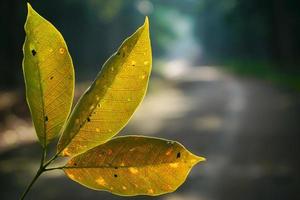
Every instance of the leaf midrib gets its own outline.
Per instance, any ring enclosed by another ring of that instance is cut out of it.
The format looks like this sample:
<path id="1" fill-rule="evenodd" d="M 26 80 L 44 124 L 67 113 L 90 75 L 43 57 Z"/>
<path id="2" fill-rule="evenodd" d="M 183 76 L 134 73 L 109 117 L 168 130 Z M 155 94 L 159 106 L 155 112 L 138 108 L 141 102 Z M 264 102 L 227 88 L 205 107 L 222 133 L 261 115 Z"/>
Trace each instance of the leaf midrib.
<path id="1" fill-rule="evenodd" d="M 126 168 L 124 169 L 131 168 L 145 168 L 153 166 L 167 165 L 171 164 L 182 163 L 187 164 L 187 162 L 182 162 L 178 161 L 180 162 L 169 162 L 153 164 L 146 165 L 145 163 L 145 165 L 131 166 L 82 166 L 84 167 L 76 166 L 64 166 L 63 169 L 78 169 L 76 168 L 81 169 L 107 169 L 105 168 L 117 170 L 118 169 L 122 169 Z"/>
<path id="2" fill-rule="evenodd" d="M 44 147 L 46 147 L 47 143 L 46 125 L 45 121 L 44 117 L 45 119 L 45 107 L 44 96 L 44 92 L 42 84 L 41 74 L 39 64 L 40 62 L 37 54 L 37 60 L 34 64 L 34 66 L 37 70 L 39 86 L 41 102 L 42 106 L 42 113 L 43 129 L 44 140 L 43 143 Z M 30 44 L 30 42 L 27 38 L 27 42 L 29 42 Z"/>

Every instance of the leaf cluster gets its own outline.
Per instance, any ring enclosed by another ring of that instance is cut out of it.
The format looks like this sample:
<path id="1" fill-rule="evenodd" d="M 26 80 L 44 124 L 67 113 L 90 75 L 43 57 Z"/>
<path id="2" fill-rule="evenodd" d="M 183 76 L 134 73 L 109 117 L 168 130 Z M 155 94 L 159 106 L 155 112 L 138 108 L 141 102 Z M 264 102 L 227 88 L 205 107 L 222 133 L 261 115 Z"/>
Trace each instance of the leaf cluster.
<path id="1" fill-rule="evenodd" d="M 129 196 L 138 195 L 149 195 L 153 196 L 171 192 L 177 188 L 185 181 L 186 177 L 193 166 L 204 158 L 196 156 L 187 150 L 177 142 L 156 138 L 135 135 L 113 138 L 128 122 L 145 96 L 151 71 L 152 61 L 152 56 L 149 32 L 149 24 L 147 16 L 144 24 L 134 33 L 123 42 L 119 48 L 105 63 L 94 81 L 71 111 L 74 93 L 74 70 L 72 60 L 66 44 L 60 32 L 48 21 L 41 16 L 28 4 L 28 13 L 25 25 L 26 36 L 23 48 L 24 55 L 23 64 L 23 69 L 26 86 L 26 96 L 37 135 L 43 149 L 41 164 L 36 176 L 23 195 L 23 199 L 34 182 L 43 172 L 58 169 L 62 169 L 69 178 L 87 187 L 97 190 L 104 190 L 119 195 Z M 57 153 L 46 162 L 46 151 L 48 144 L 59 136 L 57 147 Z M 67 163 L 63 166 L 50 168 L 49 165 L 60 156 L 68 157 Z"/>

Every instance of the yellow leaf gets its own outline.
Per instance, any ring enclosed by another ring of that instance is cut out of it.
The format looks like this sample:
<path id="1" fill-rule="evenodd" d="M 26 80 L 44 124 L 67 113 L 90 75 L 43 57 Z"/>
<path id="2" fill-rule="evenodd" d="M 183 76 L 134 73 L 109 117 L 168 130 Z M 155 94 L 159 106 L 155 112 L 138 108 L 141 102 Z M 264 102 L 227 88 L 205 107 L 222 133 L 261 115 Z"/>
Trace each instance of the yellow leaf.
<path id="1" fill-rule="evenodd" d="M 104 190 L 119 195 L 127 196 L 142 195 L 149 195 L 154 196 L 172 192 L 178 188 L 185 180 L 192 167 L 199 162 L 205 160 L 205 158 L 196 156 L 185 149 L 182 145 L 177 142 L 154 138 L 139 136 L 126 136 L 115 138 L 107 142 L 73 158 L 66 164 L 64 171 L 69 178 L 89 188 L 97 190 Z"/>
<path id="2" fill-rule="evenodd" d="M 56 28 L 49 22 L 42 17 L 28 4 L 28 13 L 25 25 L 26 38 L 23 47 L 24 58 L 23 59 L 23 70 L 26 87 L 26 94 L 27 100 L 31 113 L 33 121 L 40 142 L 44 147 L 54 138 L 58 135 L 70 111 L 73 99 L 74 87 L 74 71 L 71 57 L 70 56 L 65 42 L 62 36 Z"/>
<path id="3" fill-rule="evenodd" d="M 151 70 L 152 61 L 151 48 L 149 34 L 149 30 L 148 19 L 146 18 L 144 25 L 139 28 L 133 35 L 126 39 L 115 54 L 111 57 L 108 60 L 94 82 L 81 98 L 72 113 L 63 132 L 58 144 L 58 152 L 65 156 L 73 156 L 104 143 L 115 135 L 125 126 L 144 97 L 146 91 Z"/>

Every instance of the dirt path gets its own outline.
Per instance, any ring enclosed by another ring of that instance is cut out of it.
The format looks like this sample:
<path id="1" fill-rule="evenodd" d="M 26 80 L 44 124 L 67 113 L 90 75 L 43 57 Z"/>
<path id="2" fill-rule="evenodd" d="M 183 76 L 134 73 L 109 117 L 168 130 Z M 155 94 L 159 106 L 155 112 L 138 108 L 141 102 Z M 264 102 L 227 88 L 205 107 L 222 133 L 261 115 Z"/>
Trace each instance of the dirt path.
<path id="1" fill-rule="evenodd" d="M 299 199 L 298 189 L 300 185 L 299 164 L 299 138 L 300 100 L 299 95 L 278 89 L 266 83 L 253 80 L 240 79 L 226 74 L 213 67 L 203 67 L 199 68 L 190 68 L 184 73 L 167 81 L 156 80 L 154 76 L 150 93 L 128 126 L 123 130 L 121 134 L 144 134 L 178 140 L 196 154 L 204 156 L 209 160 L 202 165 L 196 166 L 184 185 L 172 194 L 154 198 L 144 197 L 129 198 L 135 199 L 190 200 L 266 200 Z M 0 163 L 1 199 L 16 199 L 29 180 L 38 164 L 39 158 L 39 146 L 35 144 L 26 144 L 0 154 L 1 158 Z M 41 178 L 30 194 L 28 199 L 43 199 L 47 200 L 62 199 L 90 199 L 111 200 L 124 199 L 104 192 L 97 192 L 86 189 L 65 178 L 61 172 L 46 174 Z"/>

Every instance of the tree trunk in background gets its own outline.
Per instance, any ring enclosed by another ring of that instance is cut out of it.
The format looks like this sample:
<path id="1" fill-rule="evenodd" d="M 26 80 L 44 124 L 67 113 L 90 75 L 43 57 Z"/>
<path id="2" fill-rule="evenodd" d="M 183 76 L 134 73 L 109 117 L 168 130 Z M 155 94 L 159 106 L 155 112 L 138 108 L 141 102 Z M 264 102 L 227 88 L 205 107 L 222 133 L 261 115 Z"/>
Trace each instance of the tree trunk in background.
<path id="1" fill-rule="evenodd" d="M 295 60 L 294 61 L 293 40 L 294 39 L 292 34 L 291 19 L 289 15 L 285 0 L 273 0 L 273 12 L 271 28 L 271 36 L 272 34 L 271 41 L 271 45 L 273 57 L 273 60 L 278 62 L 280 65 L 285 67 L 294 64 Z"/>
<path id="2" fill-rule="evenodd" d="M 2 15 L 0 23 L 1 29 L 6 31 L 1 31 L 0 36 L 1 43 L 0 50 L 0 89 L 4 89 L 13 87 L 17 86 L 20 80 L 21 73 L 21 69 L 22 45 L 21 39 L 24 34 L 22 31 L 23 27 L 20 23 L 19 17 L 23 14 L 25 15 L 25 13 L 20 13 L 20 6 L 24 6 L 25 3 L 22 3 L 18 0 L 11 0 L 7 1 L 0 1 Z"/>

